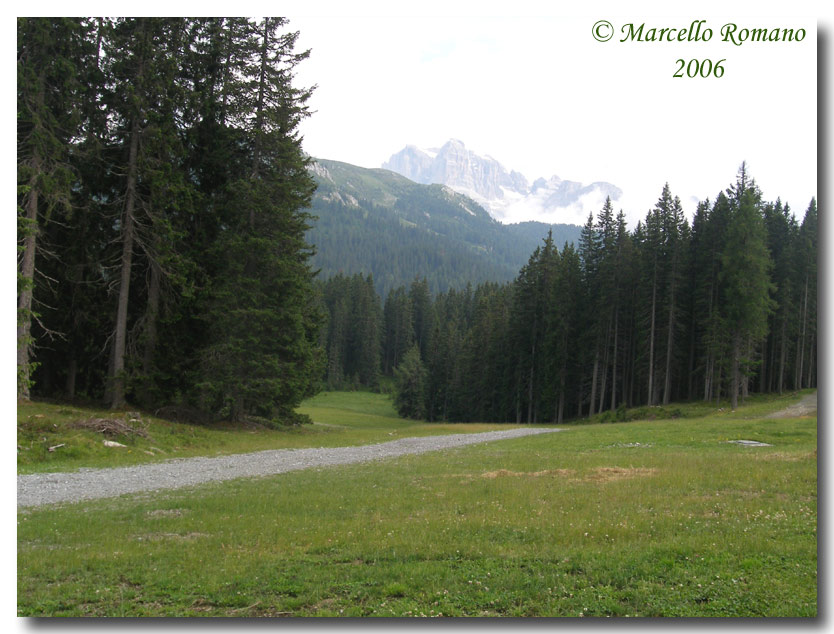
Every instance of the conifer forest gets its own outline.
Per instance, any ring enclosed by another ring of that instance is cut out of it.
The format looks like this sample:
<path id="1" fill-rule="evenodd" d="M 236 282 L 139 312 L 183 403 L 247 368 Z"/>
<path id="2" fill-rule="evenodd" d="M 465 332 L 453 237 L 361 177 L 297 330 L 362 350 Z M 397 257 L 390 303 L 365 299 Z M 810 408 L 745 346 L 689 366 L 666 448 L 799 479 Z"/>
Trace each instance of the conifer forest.
<path id="1" fill-rule="evenodd" d="M 733 408 L 750 392 L 781 392 L 816 386 L 817 206 L 812 199 L 800 223 L 782 201 L 768 202 L 742 164 L 735 182 L 712 201 L 701 201 L 690 227 L 678 200 L 665 185 L 656 204 L 632 232 L 627 229 L 622 211 L 615 216 L 610 200 L 584 225 L 579 244 L 556 247 L 549 235 L 510 284 L 481 284 L 430 296 L 424 279 L 392 291 L 381 304 L 368 277 L 332 278 L 321 286 L 330 324 L 325 328 L 328 364 L 327 379 L 330 386 L 374 385 L 378 375 L 394 377 L 396 403 L 401 415 L 432 420 L 550 423 L 611 411 L 614 418 L 626 408 L 688 400 L 723 401 Z"/>
<path id="2" fill-rule="evenodd" d="M 302 421 L 294 407 L 321 389 L 391 389 L 400 415 L 424 420 L 549 423 L 685 400 L 724 402 L 733 409 L 751 392 L 781 392 L 817 386 L 817 203 L 813 198 L 797 213 L 787 204 L 767 197 L 743 163 L 687 220 L 678 197 L 661 181 L 657 202 L 632 229 L 610 199 L 586 221 L 578 243 L 557 244 L 548 234 L 511 282 L 474 282 L 432 294 L 424 275 L 380 291 L 370 274 L 319 276 L 309 261 L 317 246 L 307 242 L 315 184 L 299 131 L 313 88 L 295 86 L 294 70 L 310 53 L 295 50 L 297 35 L 283 18 L 19 18 L 17 107 L 18 225 L 17 398 L 50 398 L 101 402 L 112 408 L 177 409 L 197 419 L 256 420 L 288 425 Z"/>

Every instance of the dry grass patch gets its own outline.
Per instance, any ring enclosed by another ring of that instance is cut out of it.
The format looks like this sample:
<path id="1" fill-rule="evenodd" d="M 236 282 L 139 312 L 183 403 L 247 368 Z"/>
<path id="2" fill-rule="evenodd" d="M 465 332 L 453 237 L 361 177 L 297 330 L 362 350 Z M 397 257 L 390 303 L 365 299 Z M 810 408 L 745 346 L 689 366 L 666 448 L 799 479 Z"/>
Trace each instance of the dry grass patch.
<path id="1" fill-rule="evenodd" d="M 183 509 L 175 508 L 177 509 L 160 509 L 149 511 L 146 514 L 150 517 L 181 517 L 186 511 Z"/>
<path id="2" fill-rule="evenodd" d="M 482 473 L 480 477 L 488 479 L 493 479 L 501 477 L 531 477 L 554 476 L 571 476 L 575 474 L 575 470 L 571 469 L 565 469 L 545 470 L 533 472 L 516 472 L 505 469 L 499 469 L 499 470 Z"/>
<path id="3" fill-rule="evenodd" d="M 641 477 L 646 477 L 654 475 L 659 471 L 655 468 L 644 468 L 640 467 L 632 468 L 610 467 L 598 467 L 585 477 L 586 480 L 598 482 L 606 482 L 632 478 Z"/>
<path id="4" fill-rule="evenodd" d="M 575 482 L 583 481 L 604 482 L 640 477 L 648 477 L 656 474 L 659 469 L 636 467 L 627 468 L 615 467 L 597 467 L 583 477 L 577 477 L 577 470 L 568 468 L 560 469 L 551 469 L 528 472 L 513 471 L 508 469 L 501 469 L 485 472 L 478 475 L 469 473 L 446 474 L 439 477 L 461 479 L 462 482 L 470 482 L 477 477 L 485 479 L 556 477 L 565 478 Z"/>
<path id="5" fill-rule="evenodd" d="M 210 535 L 206 533 L 196 532 L 182 533 L 160 532 L 156 532 L 136 537 L 138 541 L 160 541 L 165 540 L 188 541 L 204 537 L 210 537 Z"/>
<path id="6" fill-rule="evenodd" d="M 815 450 L 811 452 L 796 453 L 798 452 L 775 452 L 755 455 L 754 457 L 759 460 L 774 461 L 799 462 L 799 461 L 810 460 L 817 461 L 817 451 Z"/>

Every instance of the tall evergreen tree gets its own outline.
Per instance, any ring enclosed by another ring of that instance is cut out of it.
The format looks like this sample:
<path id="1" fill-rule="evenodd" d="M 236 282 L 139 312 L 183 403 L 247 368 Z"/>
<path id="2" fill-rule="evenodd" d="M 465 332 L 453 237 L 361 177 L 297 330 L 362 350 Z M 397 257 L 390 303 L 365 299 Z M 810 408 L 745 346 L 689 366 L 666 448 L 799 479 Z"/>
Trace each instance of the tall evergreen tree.
<path id="1" fill-rule="evenodd" d="M 395 370 L 395 376 L 396 382 L 395 387 L 394 404 L 400 416 L 407 418 L 424 419 L 426 412 L 426 371 L 421 359 L 419 346 L 415 344 L 406 354 Z"/>
<path id="2" fill-rule="evenodd" d="M 226 185 L 222 203 L 227 212 L 227 228 L 219 237 L 215 251 L 220 273 L 214 279 L 208 313 L 211 344 L 203 350 L 202 399 L 234 421 L 253 414 L 267 418 L 292 418 L 292 409 L 311 390 L 318 375 L 317 328 L 319 318 L 310 299 L 312 274 L 308 262 L 312 250 L 304 241 L 309 215 L 303 210 L 309 206 L 314 187 L 301 146 L 297 125 L 308 113 L 306 102 L 311 92 L 292 87 L 293 68 L 309 54 L 293 52 L 298 33 L 282 33 L 286 20 L 266 17 L 253 26 L 255 37 L 248 42 L 249 63 L 244 67 L 246 93 L 238 99 L 255 105 L 249 116 L 241 119 L 251 151 L 250 173 Z"/>
<path id="3" fill-rule="evenodd" d="M 580 362 L 580 367 L 585 368 L 592 364 L 588 417 L 595 414 L 597 395 L 597 382 L 600 360 L 600 339 L 601 323 L 600 306 L 601 300 L 599 279 L 602 250 L 599 230 L 591 213 L 582 231 L 579 244 L 579 254 L 582 267 L 583 290 L 582 315 L 581 319 L 585 324 L 582 341 L 583 358 Z M 581 410 L 584 399 L 583 393 L 584 389 L 585 369 L 581 372 L 579 404 Z"/>
<path id="4" fill-rule="evenodd" d="M 661 197 L 661 215 L 663 225 L 666 287 L 665 292 L 665 312 L 667 317 L 665 326 L 666 336 L 664 355 L 664 382 L 662 403 L 666 405 L 670 403 L 672 392 L 672 375 L 674 367 L 676 335 L 680 325 L 682 296 L 680 290 L 683 274 L 683 270 L 687 255 L 686 246 L 689 240 L 689 228 L 678 196 L 672 198 L 667 182 Z"/>
<path id="5" fill-rule="evenodd" d="M 18 53 L 17 78 L 18 245 L 17 392 L 19 398 L 29 399 L 32 380 L 32 337 L 33 301 L 39 233 L 55 212 L 67 213 L 71 211 L 71 189 L 75 179 L 70 158 L 73 140 L 79 135 L 81 122 L 80 95 L 82 90 L 80 65 L 89 60 L 90 53 L 84 21 L 67 18 L 19 18 L 17 24 Z"/>
<path id="6" fill-rule="evenodd" d="M 127 373 L 128 322 L 131 315 L 131 284 L 135 275 L 134 267 L 139 249 L 150 257 L 150 295 L 146 296 L 149 342 L 144 357 L 148 365 L 155 342 L 160 266 L 158 257 L 163 244 L 154 232 L 166 222 L 155 207 L 168 197 L 176 186 L 176 161 L 172 159 L 170 147 L 175 141 L 174 115 L 182 104 L 169 102 L 175 83 L 176 61 L 181 50 L 185 21 L 181 19 L 153 18 L 118 19 L 105 45 L 109 67 L 109 77 L 115 87 L 109 94 L 108 101 L 115 115 L 113 136 L 122 153 L 112 170 L 124 175 L 118 188 L 120 207 L 117 221 L 121 251 L 119 255 L 116 312 L 108 377 L 107 396 L 111 408 L 123 407 L 126 401 Z"/>
<path id="7" fill-rule="evenodd" d="M 414 342 L 413 310 L 411 300 L 404 287 L 398 287 L 387 295 L 384 306 L 384 330 L 382 347 L 383 363 L 383 373 L 387 376 L 393 376 L 394 368 L 398 366 Z"/>
<path id="8" fill-rule="evenodd" d="M 796 386 L 801 389 L 815 385 L 817 331 L 817 269 L 818 215 L 816 199 L 812 199 L 806 212 L 799 230 L 797 250 L 797 265 L 801 287 L 799 291 L 800 325 L 797 343 Z"/>
<path id="9" fill-rule="evenodd" d="M 794 300 L 796 285 L 796 273 L 794 255 L 797 245 L 798 228 L 788 206 L 777 200 L 775 204 L 767 204 L 764 209 L 764 216 L 767 232 L 767 242 L 773 264 L 774 299 L 776 303 L 776 307 L 771 316 L 768 339 L 764 356 L 767 365 L 763 370 L 761 383 L 762 391 L 775 391 L 783 393 L 786 383 L 786 372 L 789 352 L 792 348 L 792 335 L 795 329 L 794 315 L 798 312 Z"/>
<path id="10" fill-rule="evenodd" d="M 728 190 L 732 209 L 722 261 L 720 280 L 723 288 L 723 300 L 727 326 L 731 344 L 731 408 L 736 409 L 742 381 L 751 373 L 748 342 L 758 343 L 767 333 L 767 320 L 772 307 L 771 293 L 772 285 L 769 275 L 771 266 L 770 255 L 767 249 L 764 222 L 759 207 L 761 195 L 754 182 L 747 177 L 746 166 L 742 163 L 736 184 Z"/>

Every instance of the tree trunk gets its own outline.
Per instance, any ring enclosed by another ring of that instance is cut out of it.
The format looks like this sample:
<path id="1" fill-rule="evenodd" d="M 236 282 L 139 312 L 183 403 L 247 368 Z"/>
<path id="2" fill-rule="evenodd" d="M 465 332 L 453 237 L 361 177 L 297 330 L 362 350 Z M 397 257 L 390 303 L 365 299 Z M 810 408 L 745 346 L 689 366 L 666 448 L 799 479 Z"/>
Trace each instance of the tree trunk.
<path id="1" fill-rule="evenodd" d="M 744 403 L 747 398 L 749 394 L 749 388 L 750 378 L 747 371 L 742 373 L 741 378 L 742 403 Z M 747 349 L 747 358 L 749 361 L 752 357 L 752 342 L 748 338 Z"/>
<path id="2" fill-rule="evenodd" d="M 148 290 L 148 304 L 145 319 L 146 319 L 142 365 L 143 374 L 142 401 L 146 403 L 151 403 L 151 386 L 153 382 L 154 358 L 158 341 L 158 320 L 161 290 L 161 271 L 156 262 L 150 261 L 150 278 Z"/>
<path id="3" fill-rule="evenodd" d="M 693 398 L 695 381 L 695 371 L 696 339 L 695 334 L 696 330 L 695 321 L 695 312 L 693 309 L 691 312 L 690 327 L 690 345 L 687 369 L 687 400 L 692 400 Z"/>
<path id="4" fill-rule="evenodd" d="M 787 321 L 786 316 L 783 317 L 781 333 L 781 343 L 778 378 L 778 384 L 777 386 L 779 394 L 783 394 L 784 384 L 784 375 L 786 360 L 786 327 Z"/>
<path id="5" fill-rule="evenodd" d="M 260 53 L 260 63 L 259 80 L 257 100 L 255 116 L 255 141 L 253 151 L 253 163 L 252 174 L 253 180 L 257 178 L 259 174 L 260 162 L 261 158 L 264 109 L 264 103 L 266 87 L 266 70 L 268 62 L 269 38 L 269 18 L 264 18 L 263 29 L 263 40 Z M 250 222 L 254 224 L 254 216 L 250 214 Z"/>
<path id="6" fill-rule="evenodd" d="M 714 373 L 714 357 L 712 352 L 709 352 L 707 358 L 705 366 L 704 385 L 704 396 L 703 401 L 708 402 L 711 400 L 712 386 L 712 381 Z"/>
<path id="7" fill-rule="evenodd" d="M 655 265 L 655 275 L 653 280 L 651 314 L 650 337 L 649 355 L 648 396 L 648 406 L 654 405 L 653 395 L 654 393 L 653 387 L 654 371 L 654 351 L 655 329 L 656 297 L 657 280 L 656 277 L 656 262 Z"/>
<path id="8" fill-rule="evenodd" d="M 617 363 L 618 341 L 618 308 L 616 306 L 614 316 L 614 336 L 613 349 L 612 372 L 611 410 L 613 411 L 616 409 L 617 379 Z"/>
<path id="9" fill-rule="evenodd" d="M 565 368 L 563 365 L 560 375 L 560 386 L 556 422 L 560 424 L 563 420 L 563 416 L 565 396 Z"/>
<path id="10" fill-rule="evenodd" d="M 803 303 L 801 317 L 802 328 L 798 338 L 797 351 L 798 357 L 796 379 L 796 389 L 803 389 L 803 375 L 804 357 L 807 329 L 807 315 L 808 293 L 808 283 L 809 285 L 808 275 L 806 274 L 803 297 Z"/>
<path id="11" fill-rule="evenodd" d="M 37 155 L 32 160 L 33 173 L 26 203 L 26 234 L 20 272 L 22 279 L 22 287 L 18 295 L 17 328 L 17 367 L 18 371 L 17 394 L 18 398 L 26 400 L 30 399 L 31 367 L 30 359 L 31 347 L 31 334 L 32 306 L 37 235 L 38 191 L 36 184 L 36 180 L 40 165 Z"/>
<path id="12" fill-rule="evenodd" d="M 516 391 L 515 389 L 516 397 L 516 424 L 521 424 L 522 417 L 521 408 L 521 393 L 522 389 L 521 382 L 522 380 L 520 372 L 521 372 L 521 359 L 519 355 L 519 368 L 516 374 Z"/>
<path id="13" fill-rule="evenodd" d="M 601 382 L 598 406 L 597 411 L 601 413 L 603 411 L 605 399 L 605 395 L 607 390 L 608 361 L 609 351 L 609 345 L 611 333 L 611 322 L 613 316 L 609 316 L 608 326 L 607 324 L 603 357 L 601 367 Z"/>
<path id="14" fill-rule="evenodd" d="M 663 405 L 668 405 L 671 399 L 671 366 L 674 341 L 675 286 L 673 283 L 670 295 L 670 301 L 668 325 L 667 343 L 664 384 Z"/>
<path id="15" fill-rule="evenodd" d="M 531 351 L 530 369 L 529 373 L 528 392 L 528 403 L 527 422 L 529 423 L 533 422 L 532 418 L 533 406 L 534 378 L 535 356 L 535 340 L 534 340 Z"/>
<path id="16" fill-rule="evenodd" d="M 127 327 L 128 304 L 132 263 L 135 222 L 134 214 L 136 199 L 136 188 L 138 167 L 137 162 L 139 135 L 139 119 L 135 116 L 131 128 L 131 138 L 129 154 L 125 209 L 122 218 L 122 242 L 121 271 L 113 349 L 113 365 L 111 377 L 112 389 L 110 403 L 110 409 L 117 409 L 125 406 L 125 358 Z"/>
<path id="17" fill-rule="evenodd" d="M 595 412 L 596 388 L 599 365 L 599 351 L 597 347 L 594 361 L 592 377 L 592 383 L 588 418 L 592 417 Z"/>
<path id="18" fill-rule="evenodd" d="M 76 385 L 78 366 L 77 359 L 74 354 L 69 361 L 67 372 L 66 389 L 65 387 L 66 397 L 71 400 L 74 399 L 76 390 Z"/>
<path id="19" fill-rule="evenodd" d="M 738 335 L 735 335 L 733 339 L 732 365 L 731 386 L 731 407 L 734 412 L 737 409 L 740 378 L 739 373 L 739 366 L 740 348 L 741 346 Z"/>
<path id="20" fill-rule="evenodd" d="M 718 366 L 718 372 L 717 376 L 714 380 L 714 386 L 713 388 L 716 395 L 716 408 L 720 404 L 721 392 L 722 385 L 723 363 L 723 357 Z M 713 365 L 713 367 L 715 363 L 715 359 Z"/>

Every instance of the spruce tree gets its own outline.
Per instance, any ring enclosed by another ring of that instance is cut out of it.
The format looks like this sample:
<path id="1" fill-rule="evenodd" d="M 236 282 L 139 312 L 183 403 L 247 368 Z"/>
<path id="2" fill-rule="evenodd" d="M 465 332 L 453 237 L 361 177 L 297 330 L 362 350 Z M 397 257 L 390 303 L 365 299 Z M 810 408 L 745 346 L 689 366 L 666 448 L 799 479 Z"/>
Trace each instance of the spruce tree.
<path id="1" fill-rule="evenodd" d="M 236 103 L 254 104 L 248 115 L 237 113 L 251 157 L 248 173 L 225 186 L 220 203 L 224 211 L 226 227 L 218 237 L 213 253 L 219 265 L 209 297 L 208 319 L 210 344 L 202 351 L 203 379 L 199 385 L 204 404 L 234 421 L 252 414 L 272 420 L 294 420 L 293 408 L 313 389 L 320 371 L 321 356 L 316 345 L 320 319 L 312 301 L 312 273 L 308 261 L 312 252 L 304 237 L 310 217 L 307 212 L 315 185 L 308 171 L 309 159 L 303 154 L 297 126 L 308 113 L 306 102 L 311 92 L 292 86 L 293 68 L 309 54 L 293 52 L 298 33 L 281 32 L 287 21 L 275 18 L 265 18 L 252 26 L 254 37 L 246 42 L 248 58 L 243 84 L 244 94 L 237 96 Z"/>
<path id="2" fill-rule="evenodd" d="M 815 386 L 817 329 L 817 269 L 818 215 L 816 199 L 812 199 L 806 212 L 799 230 L 796 254 L 799 286 L 798 301 L 800 319 L 797 338 L 797 355 L 795 372 L 796 378 L 795 383 L 798 389 Z"/>
<path id="3" fill-rule="evenodd" d="M 84 21 L 68 18 L 19 18 L 17 22 L 18 55 L 17 70 L 18 245 L 17 362 L 17 393 L 19 398 L 29 399 L 33 368 L 32 353 L 34 341 L 32 336 L 33 302 L 39 234 L 56 213 L 70 214 L 71 210 L 71 192 L 75 177 L 71 162 L 72 144 L 79 134 L 81 122 L 81 65 L 88 61 L 90 52 Z"/>
<path id="4" fill-rule="evenodd" d="M 385 376 L 393 376 L 394 368 L 399 365 L 405 354 L 414 343 L 413 311 L 411 300 L 405 288 L 401 286 L 391 291 L 386 297 L 384 307 L 384 330 L 382 347 L 383 363 L 383 372 Z"/>
<path id="5" fill-rule="evenodd" d="M 754 182 L 748 179 L 743 163 L 736 184 L 728 191 L 732 209 L 721 264 L 721 281 L 723 293 L 723 307 L 726 317 L 726 323 L 731 344 L 731 386 L 730 391 L 732 408 L 736 410 L 742 381 L 749 375 L 751 359 L 748 353 L 748 341 L 758 343 L 767 333 L 767 319 L 772 308 L 770 272 L 771 266 L 770 254 L 767 249 L 764 222 L 759 208 L 761 195 Z"/>
<path id="6" fill-rule="evenodd" d="M 426 370 L 421 359 L 419 346 L 415 344 L 405 355 L 402 361 L 395 369 L 395 385 L 394 404 L 399 415 L 405 418 L 424 419 L 426 412 Z"/>

